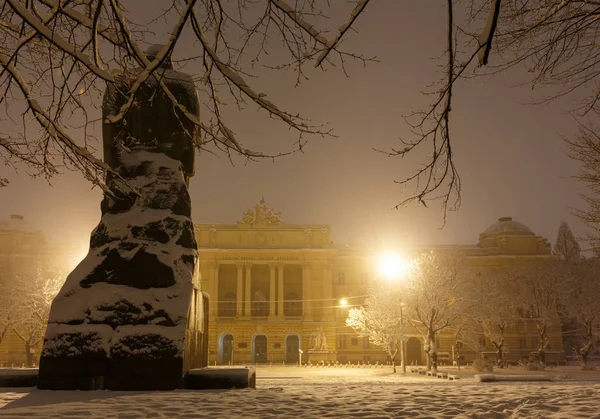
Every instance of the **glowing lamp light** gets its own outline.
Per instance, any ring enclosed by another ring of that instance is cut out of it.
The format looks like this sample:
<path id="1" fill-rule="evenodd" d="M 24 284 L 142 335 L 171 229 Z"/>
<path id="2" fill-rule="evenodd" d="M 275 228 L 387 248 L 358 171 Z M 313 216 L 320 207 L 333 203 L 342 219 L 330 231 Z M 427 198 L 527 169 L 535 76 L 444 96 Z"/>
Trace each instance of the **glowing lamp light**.
<path id="1" fill-rule="evenodd" d="M 344 307 L 348 305 L 348 301 L 345 299 L 341 299 L 340 302 L 340 306 Z"/>
<path id="2" fill-rule="evenodd" d="M 394 254 L 385 254 L 380 258 L 379 265 L 379 271 L 382 276 L 388 279 L 394 279 L 402 277 L 406 272 L 409 266 L 406 260 L 398 255 Z"/>

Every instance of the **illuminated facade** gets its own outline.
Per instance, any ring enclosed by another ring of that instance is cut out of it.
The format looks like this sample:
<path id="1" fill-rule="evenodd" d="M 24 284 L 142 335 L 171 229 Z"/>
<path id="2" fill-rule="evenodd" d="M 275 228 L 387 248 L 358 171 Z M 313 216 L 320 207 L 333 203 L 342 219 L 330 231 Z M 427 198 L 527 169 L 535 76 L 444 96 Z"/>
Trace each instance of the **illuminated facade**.
<path id="1" fill-rule="evenodd" d="M 25 280 L 29 273 L 33 272 L 48 259 L 48 248 L 44 236 L 31 228 L 21 215 L 13 214 L 6 220 L 0 220 L 0 294 L 0 305 L 7 305 L 6 298 L 10 298 L 8 290 L 19 286 L 19 281 Z M 0 307 L 0 333 L 3 337 L 0 343 L 0 366 L 22 366 L 26 360 L 24 343 L 12 327 L 6 327 L 7 319 L 11 315 Z M 39 345 L 32 349 L 39 352 Z"/>
<path id="2" fill-rule="evenodd" d="M 247 363 L 296 363 L 302 355 L 302 361 L 359 362 L 387 362 L 386 354 L 346 326 L 347 308 L 338 306 L 342 297 L 356 305 L 364 301 L 369 284 L 377 278 L 376 256 L 368 248 L 335 248 L 332 243 L 330 225 L 291 225 L 283 223 L 279 213 L 269 209 L 263 199 L 253 209 L 248 210 L 237 224 L 196 224 L 196 233 L 199 249 L 203 289 L 211 295 L 209 357 L 210 364 Z M 469 266 L 483 273 L 490 268 L 509 265 L 532 264 L 552 257 L 548 241 L 536 235 L 524 225 L 505 216 L 480 234 L 479 244 L 470 246 L 435 246 L 409 250 L 413 255 L 427 250 L 452 251 L 466 255 Z M 531 325 L 521 325 L 506 334 L 506 359 L 515 362 L 528 357 L 535 349 L 535 332 Z M 453 335 L 441 334 L 439 338 L 439 362 L 450 363 L 455 350 L 460 352 L 465 362 L 471 361 L 476 354 L 466 348 L 458 348 Z M 564 361 L 559 323 L 551 330 L 547 362 Z M 407 358 L 410 363 L 425 362 L 421 337 L 413 333 L 407 343 Z M 484 354 L 494 352 L 490 343 L 482 341 Z M 314 345 L 318 336 L 324 344 Z"/>
<path id="3" fill-rule="evenodd" d="M 262 199 L 235 224 L 196 224 L 195 229 L 199 249 L 203 291 L 210 293 L 209 350 L 209 364 L 248 363 L 297 363 L 301 355 L 302 361 L 357 362 L 387 362 L 386 354 L 346 326 L 347 307 L 340 307 L 339 302 L 344 297 L 352 306 L 364 302 L 370 284 L 378 280 L 377 256 L 372 249 L 353 247 L 336 248 L 332 243 L 331 228 L 327 225 L 290 225 L 283 222 L 279 213 L 271 210 Z M 480 235 L 478 244 L 465 246 L 436 246 L 408 249 L 406 253 L 415 255 L 428 250 L 460 252 L 466 256 L 470 266 L 483 273 L 487 269 L 501 266 L 534 264 L 552 257 L 547 240 L 537 236 L 525 226 L 508 218 L 502 218 Z M 31 231 L 18 215 L 0 225 L 0 292 L 13 286 L 15 279 L 25 268 L 68 258 L 73 249 L 48 246 L 41 234 Z M 514 362 L 528 357 L 535 349 L 535 327 L 523 324 L 508 331 L 505 345 L 506 359 Z M 9 328 L 0 347 L 0 366 L 19 365 L 25 363 L 24 342 Z M 451 363 L 454 351 L 460 352 L 465 362 L 471 361 L 476 355 L 466 347 L 458 348 L 453 334 L 440 334 L 439 339 L 439 363 Z M 563 361 L 562 338 L 559 323 L 549 331 L 550 339 L 547 363 Z M 426 359 L 421 336 L 409 333 L 407 356 L 409 363 L 423 363 Z M 489 342 L 482 342 L 486 347 L 484 354 L 494 357 L 494 349 Z"/>

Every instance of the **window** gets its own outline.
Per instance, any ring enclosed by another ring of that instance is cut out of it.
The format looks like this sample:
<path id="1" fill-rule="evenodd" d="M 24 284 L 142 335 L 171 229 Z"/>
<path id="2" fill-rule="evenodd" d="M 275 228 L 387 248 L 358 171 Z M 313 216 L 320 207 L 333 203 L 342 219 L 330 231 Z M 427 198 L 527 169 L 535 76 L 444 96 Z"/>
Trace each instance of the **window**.
<path id="1" fill-rule="evenodd" d="M 531 347 L 535 349 L 537 349 L 538 345 L 538 337 L 536 336 L 532 336 L 531 339 Z"/>
<path id="2" fill-rule="evenodd" d="M 265 295 L 262 291 L 258 291 L 254 293 L 252 301 L 251 314 L 253 316 L 259 317 L 263 316 L 268 316 L 269 312 L 268 302 Z"/>
<path id="3" fill-rule="evenodd" d="M 456 344 L 456 348 L 459 349 L 463 349 L 463 343 L 461 341 L 457 341 Z"/>
<path id="4" fill-rule="evenodd" d="M 346 347 L 346 335 L 339 335 L 337 343 L 337 347 L 340 349 L 345 349 Z"/>
<path id="5" fill-rule="evenodd" d="M 527 340 L 525 336 L 520 336 L 519 339 L 519 348 L 527 348 Z"/>
<path id="6" fill-rule="evenodd" d="M 368 337 L 363 337 L 363 341 L 362 343 L 363 349 L 366 349 L 370 348 L 370 344 L 369 339 Z"/>
<path id="7" fill-rule="evenodd" d="M 284 305 L 284 316 L 302 316 L 302 303 L 298 294 L 294 292 L 289 292 L 285 298 Z"/>
<path id="8" fill-rule="evenodd" d="M 229 292 L 224 296 L 222 301 L 218 302 L 218 315 L 222 317 L 235 317 L 236 313 L 236 294 L 232 292 Z"/>
<path id="9" fill-rule="evenodd" d="M 481 346 L 483 348 L 487 347 L 486 346 L 486 341 L 485 337 L 480 337 L 479 340 L 479 346 Z"/>
<path id="10" fill-rule="evenodd" d="M 361 285 L 366 285 L 369 281 L 369 273 L 361 273 L 360 277 L 361 279 Z"/>
<path id="11" fill-rule="evenodd" d="M 358 338 L 352 338 L 351 341 L 351 345 L 353 346 L 357 346 L 358 344 Z"/>
<path id="12" fill-rule="evenodd" d="M 345 285 L 345 273 L 343 272 L 339 272 L 337 275 L 337 284 L 340 285 Z"/>

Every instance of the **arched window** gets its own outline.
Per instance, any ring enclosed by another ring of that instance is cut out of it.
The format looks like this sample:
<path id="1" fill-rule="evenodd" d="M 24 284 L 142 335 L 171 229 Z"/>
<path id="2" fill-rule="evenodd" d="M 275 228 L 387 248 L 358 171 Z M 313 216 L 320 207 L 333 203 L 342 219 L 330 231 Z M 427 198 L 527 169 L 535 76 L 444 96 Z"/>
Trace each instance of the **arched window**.
<path id="1" fill-rule="evenodd" d="M 236 313 L 236 294 L 232 292 L 228 292 L 224 297 L 222 301 L 219 301 L 218 306 L 218 315 L 221 317 L 235 317 Z"/>
<path id="2" fill-rule="evenodd" d="M 262 291 L 258 291 L 254 293 L 252 301 L 252 316 L 268 316 L 269 312 L 268 302 L 265 295 Z"/>
<path id="3" fill-rule="evenodd" d="M 284 309 L 284 316 L 302 316 L 302 303 L 298 294 L 294 292 L 289 292 L 285 298 Z"/>

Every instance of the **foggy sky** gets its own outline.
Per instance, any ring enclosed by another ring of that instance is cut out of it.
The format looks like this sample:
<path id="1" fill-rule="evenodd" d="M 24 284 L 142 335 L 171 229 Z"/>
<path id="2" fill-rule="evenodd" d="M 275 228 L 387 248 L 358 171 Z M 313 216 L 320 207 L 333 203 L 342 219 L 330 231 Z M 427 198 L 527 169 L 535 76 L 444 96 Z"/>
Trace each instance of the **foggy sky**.
<path id="1" fill-rule="evenodd" d="M 410 0 L 380 0 L 372 3 L 357 23 L 358 34 L 351 34 L 344 45 L 345 50 L 377 56 L 380 61 L 364 67 L 359 63 L 348 63 L 349 79 L 336 69 L 309 72 L 310 79 L 295 89 L 293 74 L 263 69 L 256 72 L 261 78 L 251 81 L 256 90 L 267 92 L 269 99 L 290 112 L 297 112 L 317 123 L 328 123 L 338 137 L 334 139 L 311 138 L 304 152 L 277 160 L 245 164 L 242 160 L 234 168 L 226 158 L 204 153 L 196 159 L 196 174 L 190 185 L 194 223 L 234 223 L 263 196 L 269 205 L 282 213 L 283 222 L 295 224 L 332 224 L 335 245 L 360 243 L 384 247 L 418 244 L 475 244 L 480 233 L 500 216 L 511 216 L 554 243 L 560 221 L 568 221 L 576 236 L 583 236 L 586 230 L 572 215 L 572 208 L 584 205 L 577 194 L 585 190 L 572 177 L 578 166 L 567 157 L 561 136 L 575 132 L 575 121 L 566 112 L 572 107 L 568 99 L 547 107 L 528 105 L 532 94 L 527 87 L 511 87 L 524 81 L 528 73 L 516 70 L 500 77 L 459 82 L 455 93 L 452 113 L 453 151 L 463 184 L 462 205 L 459 211 L 449 213 L 446 225 L 442 230 L 442 211 L 436 206 L 425 208 L 416 204 L 398 211 L 390 209 L 402 200 L 402 187 L 392 181 L 402 179 L 421 163 L 417 153 L 404 158 L 389 158 L 371 149 L 399 147 L 398 138 L 412 138 L 402 116 L 426 107 L 432 98 L 423 96 L 421 92 L 438 77 L 436 59 L 444 50 L 445 2 Z M 100 220 L 101 193 L 75 173 L 67 173 L 54 179 L 50 187 L 45 180 L 31 180 L 24 170 L 16 174 L 1 166 L 0 174 L 10 178 L 9 188 L 0 188 L 0 219 L 6 219 L 10 213 L 21 213 L 51 241 L 87 244 L 90 232 Z M 229 115 L 236 119 L 232 127 L 248 147 L 255 150 L 267 149 L 273 145 L 290 146 L 296 138 L 280 125 L 258 117 L 254 108 L 238 114 L 232 105 Z M 140 19 L 148 8 L 140 7 Z"/>

